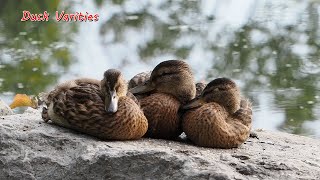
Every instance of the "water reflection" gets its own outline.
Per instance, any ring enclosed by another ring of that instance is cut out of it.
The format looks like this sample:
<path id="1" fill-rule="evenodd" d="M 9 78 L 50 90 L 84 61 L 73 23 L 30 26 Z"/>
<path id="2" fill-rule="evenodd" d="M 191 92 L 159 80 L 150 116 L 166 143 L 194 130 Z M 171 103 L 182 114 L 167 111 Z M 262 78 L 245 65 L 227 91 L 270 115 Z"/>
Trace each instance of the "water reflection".
<path id="1" fill-rule="evenodd" d="M 117 0 L 109 1 L 97 0 L 95 1 L 78 1 L 70 7 L 69 11 L 86 11 L 99 13 L 101 19 L 96 23 L 75 23 L 71 24 L 63 23 L 38 23 L 40 31 L 28 31 L 27 35 L 19 35 L 21 29 L 35 28 L 33 23 L 28 24 L 5 22 L 3 11 L 13 14 L 22 6 L 7 5 L 1 12 L 0 26 L 1 30 L 0 38 L 2 55 L 0 77 L 4 79 L 0 91 L 35 93 L 44 90 L 56 82 L 74 77 L 85 76 L 100 78 L 102 72 L 108 68 L 120 68 L 128 78 L 141 71 L 149 70 L 162 60 L 178 58 L 187 59 L 194 70 L 197 80 L 210 80 L 217 77 L 226 76 L 235 79 L 242 89 L 244 94 L 252 99 L 255 106 L 254 127 L 285 131 L 292 133 L 320 137 L 319 92 L 319 75 L 320 69 L 319 56 L 319 1 L 297 1 L 293 0 L 284 2 L 272 1 L 245 1 L 231 0 L 222 2 L 209 0 L 197 1 L 190 0 L 186 1 L 176 0 L 149 1 Z M 39 1 L 39 6 L 55 11 L 59 3 L 53 5 L 49 2 Z M 19 54 L 18 50 L 36 53 L 25 59 L 27 53 Z M 71 32 L 76 32 L 70 41 L 63 38 Z M 54 43 L 67 44 L 57 48 L 52 48 Z M 33 41 L 39 41 L 43 44 L 32 44 Z M 61 1 L 60 6 L 69 1 Z M 62 27 L 70 30 L 62 32 Z M 9 40 L 19 37 L 15 42 Z M 9 67 L 8 71 L 2 70 Z"/>
<path id="2" fill-rule="evenodd" d="M 66 27 L 62 25 L 58 24 L 53 21 L 49 21 L 44 23 L 36 22 L 20 22 L 23 10 L 28 10 L 35 13 L 40 13 L 44 11 L 47 11 L 53 14 L 58 7 L 60 1 L 22 1 L 18 3 L 15 1 L 5 0 L 1 0 L 0 17 L 0 37 L 1 41 L 0 46 L 0 62 L 1 66 L 0 77 L 1 81 L 0 88 L 0 92 L 7 92 L 10 98 L 12 98 L 12 93 L 17 93 L 36 94 L 42 91 L 46 90 L 46 88 L 54 83 L 56 83 L 62 71 L 67 71 L 67 70 L 71 63 L 71 55 L 67 43 L 71 42 L 66 34 L 68 34 L 73 31 L 72 26 Z M 61 28 L 67 28 L 63 32 Z"/>

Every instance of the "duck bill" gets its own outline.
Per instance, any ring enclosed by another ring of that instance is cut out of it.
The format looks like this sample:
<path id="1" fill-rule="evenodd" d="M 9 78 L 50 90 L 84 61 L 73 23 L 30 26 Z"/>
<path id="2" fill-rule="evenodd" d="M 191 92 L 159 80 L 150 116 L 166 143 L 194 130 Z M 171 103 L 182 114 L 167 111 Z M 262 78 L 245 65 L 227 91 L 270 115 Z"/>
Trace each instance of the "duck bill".
<path id="1" fill-rule="evenodd" d="M 116 93 L 116 91 L 110 91 L 108 96 L 105 97 L 105 108 L 106 112 L 110 113 L 114 113 L 117 112 L 118 108 L 118 102 L 119 98 Z"/>
<path id="2" fill-rule="evenodd" d="M 141 94 L 153 91 L 154 90 L 156 89 L 150 85 L 152 84 L 145 84 L 143 85 L 137 86 L 129 90 L 129 92 L 131 92 L 133 94 Z"/>
<path id="3" fill-rule="evenodd" d="M 203 99 L 201 98 L 195 98 L 195 99 L 190 101 L 190 102 L 183 106 L 182 107 L 181 109 L 186 110 L 196 108 L 201 106 L 205 103 Z"/>

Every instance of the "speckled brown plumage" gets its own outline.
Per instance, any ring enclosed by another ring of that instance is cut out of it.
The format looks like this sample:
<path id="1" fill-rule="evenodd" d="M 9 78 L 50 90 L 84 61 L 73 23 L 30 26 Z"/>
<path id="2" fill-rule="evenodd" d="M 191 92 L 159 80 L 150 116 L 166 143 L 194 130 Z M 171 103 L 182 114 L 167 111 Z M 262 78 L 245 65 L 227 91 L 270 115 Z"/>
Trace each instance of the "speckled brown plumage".
<path id="1" fill-rule="evenodd" d="M 137 74 L 133 77 L 132 78 L 129 82 L 128 84 L 128 88 L 130 89 L 143 84 L 147 82 L 148 81 L 149 81 L 152 71 L 144 71 L 146 72 L 142 72 Z"/>
<path id="2" fill-rule="evenodd" d="M 133 77 L 130 80 L 128 84 L 128 88 L 129 90 L 135 87 L 144 85 L 145 84 L 150 80 L 150 78 L 152 71 L 145 71 L 147 72 L 142 72 L 137 74 Z M 138 94 L 134 95 L 136 97 L 137 101 L 141 100 L 141 99 L 150 95 L 151 93 L 152 92 L 146 93 L 148 92 L 142 94 Z"/>
<path id="3" fill-rule="evenodd" d="M 173 96 L 161 93 L 152 94 L 146 98 L 141 99 L 140 103 L 146 117 L 149 123 L 149 127 L 146 136 L 148 137 L 152 137 L 168 139 L 174 138 L 180 135 L 182 132 L 180 125 L 180 117 L 178 111 L 180 106 L 180 102 L 175 98 Z"/>
<path id="4" fill-rule="evenodd" d="M 196 84 L 196 97 L 200 95 L 201 95 L 202 91 L 203 91 L 207 84 L 203 82 L 199 82 L 197 83 Z"/>
<path id="5" fill-rule="evenodd" d="M 100 86 L 100 81 L 94 80 L 83 79 L 72 81 L 59 85 L 49 94 L 47 102 L 48 109 L 44 109 L 42 115 L 45 121 L 51 120 L 53 123 L 91 135 L 104 139 L 113 140 L 124 140 L 137 139 L 143 136 L 146 132 L 148 127 L 147 120 L 139 106 L 131 99 L 125 95 L 126 93 L 126 85 L 121 85 L 123 80 L 117 80 L 122 76 L 114 76 L 114 79 L 111 78 L 102 80 Z M 116 89 L 119 96 L 117 110 L 115 113 L 107 113 L 105 105 L 105 101 L 106 93 L 111 89 Z"/>
<path id="6" fill-rule="evenodd" d="M 243 143 L 249 136 L 251 127 L 252 116 L 251 103 L 246 99 L 240 100 L 240 93 L 234 82 L 225 78 L 219 78 L 209 83 L 199 98 L 186 105 L 185 107 L 190 107 L 198 101 L 201 105 L 187 111 L 183 117 L 183 130 L 191 141 L 200 146 L 218 148 L 230 148 L 237 147 Z"/>
<path id="7" fill-rule="evenodd" d="M 170 61 L 165 61 L 157 65 L 154 69 L 151 74 L 150 80 L 143 84 L 131 89 L 134 95 L 145 95 L 147 92 L 152 94 L 140 99 L 141 106 L 148 120 L 149 126 L 147 134 L 147 137 L 169 139 L 173 139 L 177 137 L 181 134 L 181 120 L 178 112 L 180 105 L 187 102 L 195 97 L 196 90 L 193 75 L 190 68 L 186 62 L 178 60 L 168 60 Z"/>

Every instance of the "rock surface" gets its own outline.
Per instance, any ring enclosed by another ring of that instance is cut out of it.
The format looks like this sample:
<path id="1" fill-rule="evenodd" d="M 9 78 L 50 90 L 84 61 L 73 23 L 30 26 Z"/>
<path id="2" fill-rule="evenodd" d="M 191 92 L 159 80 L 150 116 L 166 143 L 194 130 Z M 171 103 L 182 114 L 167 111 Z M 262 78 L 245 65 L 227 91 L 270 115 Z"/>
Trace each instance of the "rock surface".
<path id="1" fill-rule="evenodd" d="M 42 122 L 39 110 L 29 110 L 24 114 L 0 117 L 0 179 L 92 179 L 96 180 L 103 179 L 217 179 L 221 180 L 234 179 L 320 179 L 320 140 L 283 133 L 277 133 L 262 131 L 256 132 L 259 138 L 249 138 L 247 142 L 237 149 L 214 149 L 197 147 L 187 143 L 162 140 L 146 139 L 135 141 L 121 141 L 116 142 L 104 141 L 53 125 Z"/>
<path id="2" fill-rule="evenodd" d="M 10 115 L 14 114 L 10 107 L 3 101 L 0 99 L 0 116 Z"/>

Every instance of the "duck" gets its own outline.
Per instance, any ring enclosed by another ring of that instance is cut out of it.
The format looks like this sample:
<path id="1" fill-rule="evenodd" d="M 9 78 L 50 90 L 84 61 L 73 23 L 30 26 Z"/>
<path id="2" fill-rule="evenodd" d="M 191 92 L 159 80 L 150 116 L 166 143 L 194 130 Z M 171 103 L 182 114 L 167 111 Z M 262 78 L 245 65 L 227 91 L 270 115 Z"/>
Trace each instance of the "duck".
<path id="1" fill-rule="evenodd" d="M 143 112 L 133 99 L 127 96 L 127 84 L 121 72 L 115 69 L 109 69 L 104 72 L 103 78 L 101 81 L 93 79 L 83 78 L 68 81 L 56 86 L 55 89 L 48 93 L 45 103 L 47 107 L 44 107 L 42 113 L 42 117 L 45 122 L 51 122 L 57 125 L 75 130 L 98 138 L 104 140 L 133 140 L 141 138 L 146 132 L 148 128 L 148 122 Z"/>
<path id="2" fill-rule="evenodd" d="M 136 96 L 140 94 L 141 98 L 139 100 L 141 107 L 148 121 L 148 130 L 145 137 L 161 139 L 175 139 L 182 133 L 180 116 L 179 110 L 181 105 L 185 104 L 194 98 L 196 93 L 195 81 L 190 67 L 184 60 L 167 60 L 158 64 L 152 71 L 149 79 L 140 83 L 140 84 L 128 90 Z"/>
<path id="3" fill-rule="evenodd" d="M 36 96 L 29 96 L 25 94 L 16 94 L 14 97 L 13 102 L 8 106 L 5 102 L 0 99 L 0 116 L 12 115 L 14 114 L 13 109 L 20 107 L 30 107 L 34 109 L 37 109 L 38 107 L 38 100 Z"/>
<path id="4" fill-rule="evenodd" d="M 181 107 L 184 111 L 182 122 L 182 128 L 188 139 L 198 146 L 214 148 L 236 148 L 246 141 L 250 134 L 252 119 L 252 106 L 250 101 L 240 95 L 240 91 L 235 82 L 228 78 L 217 78 L 206 85 L 200 96 L 194 99 L 187 104 Z"/>

